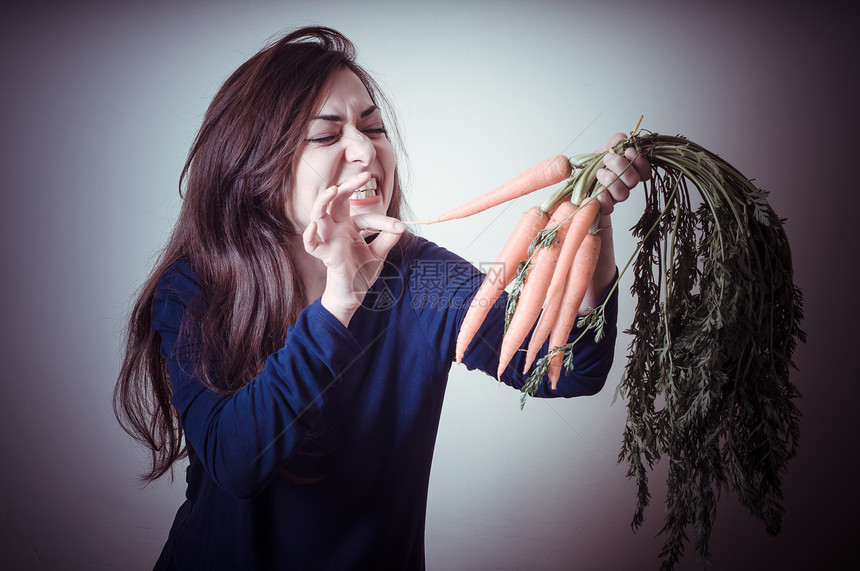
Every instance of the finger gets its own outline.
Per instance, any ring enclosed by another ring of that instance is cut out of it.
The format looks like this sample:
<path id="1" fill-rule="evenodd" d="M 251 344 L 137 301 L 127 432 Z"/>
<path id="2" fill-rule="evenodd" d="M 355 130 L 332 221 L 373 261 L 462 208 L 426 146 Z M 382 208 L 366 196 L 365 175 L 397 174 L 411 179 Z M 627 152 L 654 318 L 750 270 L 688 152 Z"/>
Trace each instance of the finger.
<path id="1" fill-rule="evenodd" d="M 606 189 L 598 196 L 601 203 L 601 212 L 605 214 L 611 213 L 614 209 L 614 205 L 625 200 L 629 197 L 630 188 L 623 183 L 619 178 L 617 174 L 607 169 L 600 169 L 596 174 L 597 181 Z"/>
<path id="2" fill-rule="evenodd" d="M 610 215 L 614 210 L 615 202 L 608 191 L 604 191 L 597 196 L 597 200 L 599 204 L 600 208 L 600 215 Z"/>
<path id="3" fill-rule="evenodd" d="M 365 184 L 370 180 L 371 176 L 369 172 L 361 172 L 347 179 L 337 186 L 340 189 L 350 189 L 351 192 L 356 190 Z"/>
<path id="4" fill-rule="evenodd" d="M 405 231 L 406 227 L 400 220 L 378 213 L 362 213 L 351 215 L 356 227 L 361 231 L 390 232 L 399 233 Z"/>
<path id="5" fill-rule="evenodd" d="M 336 194 L 333 199 L 330 211 L 333 219 L 337 222 L 342 222 L 348 219 L 350 215 L 349 197 L 358 189 L 369 181 L 371 177 L 370 173 L 364 172 L 349 178 L 338 186 Z"/>
<path id="6" fill-rule="evenodd" d="M 625 139 L 626 135 L 620 132 L 611 136 L 605 145 L 596 151 L 594 152 L 597 153 L 604 152 L 609 150 L 621 141 Z"/>
<path id="7" fill-rule="evenodd" d="M 320 217 L 312 220 L 316 228 L 316 237 L 319 242 L 328 242 L 332 237 L 337 227 L 337 223 L 332 218 L 328 212 L 326 212 Z"/>
<path id="8" fill-rule="evenodd" d="M 628 147 L 625 152 L 625 157 L 632 162 L 633 166 L 639 175 L 640 181 L 645 181 L 650 179 L 651 177 L 652 168 L 650 162 L 633 147 Z"/>
<path id="9" fill-rule="evenodd" d="M 387 258 L 390 251 L 398 242 L 406 228 L 401 222 L 402 230 L 393 232 L 385 230 L 380 232 L 379 234 L 369 245 L 371 252 L 380 260 Z"/>
<path id="10" fill-rule="evenodd" d="M 614 173 L 621 182 L 629 188 L 633 188 L 639 183 L 640 179 L 638 171 L 634 168 L 629 160 L 623 156 L 613 153 L 608 153 L 604 158 L 604 163 L 608 169 Z"/>
<path id="11" fill-rule="evenodd" d="M 625 157 L 629 160 L 633 162 L 633 166 L 638 173 L 641 181 L 649 180 L 651 178 L 652 168 L 649 162 L 632 147 L 628 147 L 625 151 Z M 612 148 L 627 137 L 627 135 L 619 132 L 610 137 L 607 143 L 600 149 L 596 153 L 607 151 Z"/>
<path id="12" fill-rule="evenodd" d="M 303 243 L 306 251 L 311 254 L 318 248 L 321 242 L 317 233 L 317 222 L 313 219 L 303 232 Z"/>
<path id="13" fill-rule="evenodd" d="M 310 216 L 311 219 L 320 219 L 325 217 L 328 213 L 329 205 L 336 195 L 337 186 L 331 186 L 318 194 L 311 209 Z"/>
<path id="14" fill-rule="evenodd" d="M 350 215 L 350 211 L 349 198 L 355 190 L 348 188 L 344 188 L 338 187 L 336 193 L 333 198 L 329 209 L 329 213 L 333 221 L 337 223 L 341 223 L 348 220 Z"/>
<path id="15" fill-rule="evenodd" d="M 398 219 L 375 213 L 365 213 L 367 214 L 354 215 L 353 218 L 359 230 L 363 231 L 378 232 L 379 234 L 369 245 L 372 253 L 380 259 L 384 259 L 392 247 L 396 244 L 400 237 L 406 230 L 406 226 Z"/>
<path id="16" fill-rule="evenodd" d="M 628 186 L 618 178 L 617 174 L 606 169 L 600 169 L 596 174 L 597 181 L 606 188 L 606 192 L 601 194 L 609 194 L 616 203 L 627 199 L 630 192 L 630 187 Z"/>

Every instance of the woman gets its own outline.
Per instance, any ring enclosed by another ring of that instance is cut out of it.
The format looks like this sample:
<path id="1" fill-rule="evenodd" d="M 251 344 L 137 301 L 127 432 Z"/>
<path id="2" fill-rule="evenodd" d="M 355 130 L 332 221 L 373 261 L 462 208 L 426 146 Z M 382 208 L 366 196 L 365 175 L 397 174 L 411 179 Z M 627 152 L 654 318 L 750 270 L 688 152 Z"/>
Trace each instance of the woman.
<path id="1" fill-rule="evenodd" d="M 383 101 L 372 79 L 355 63 L 353 46 L 340 34 L 328 28 L 305 28 L 290 34 L 256 54 L 225 82 L 208 110 L 185 167 L 186 193 L 179 219 L 160 260 L 140 294 L 131 317 L 126 355 L 114 398 L 119 422 L 152 451 L 152 468 L 143 478 L 152 482 L 188 452 L 187 500 L 180 508 L 156 569 L 419 569 L 424 567 L 424 519 L 431 458 L 458 326 L 483 276 L 475 268 L 442 248 L 409 234 L 399 220 L 402 198 L 394 152 L 382 114 Z M 555 393 L 542 386 L 540 396 L 574 396 L 598 392 L 613 361 L 615 301 L 607 320 L 613 325 L 603 341 L 586 345 L 577 353 L 576 372 L 562 378 Z M 604 238 L 610 236 L 608 213 L 649 170 L 641 157 L 618 178 L 632 157 L 611 156 L 601 177 L 611 188 L 602 199 Z M 503 319 L 503 302 L 493 310 L 463 360 L 468 367 L 495 373 Z M 611 239 L 607 239 L 587 302 L 594 306 L 616 274 Z M 518 356 L 501 380 L 517 388 L 524 382 Z"/>

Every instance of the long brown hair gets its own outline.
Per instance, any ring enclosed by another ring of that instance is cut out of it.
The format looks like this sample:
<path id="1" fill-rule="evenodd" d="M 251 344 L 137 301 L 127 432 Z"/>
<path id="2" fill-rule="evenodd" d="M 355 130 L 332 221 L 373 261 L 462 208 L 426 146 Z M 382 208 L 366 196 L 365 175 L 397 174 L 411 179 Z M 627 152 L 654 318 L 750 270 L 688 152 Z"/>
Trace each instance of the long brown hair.
<path id="1" fill-rule="evenodd" d="M 151 466 L 141 477 L 148 483 L 166 473 L 175 462 L 186 455 L 177 413 L 170 403 L 172 392 L 166 364 L 160 353 L 160 337 L 151 327 L 153 301 L 160 276 L 179 258 L 187 258 L 198 278 L 205 309 L 197 316 L 186 315 L 180 331 L 203 348 L 195 365 L 200 379 L 213 390 L 233 394 L 259 374 L 268 355 L 276 351 L 304 307 L 306 296 L 291 253 L 302 247 L 301 231 L 289 220 L 291 175 L 295 159 L 301 151 L 309 121 L 327 79 L 343 66 L 358 74 L 376 104 L 388 111 L 389 133 L 397 133 L 390 110 L 375 81 L 356 63 L 354 45 L 338 31 L 323 27 L 301 28 L 268 45 L 237 69 L 224 83 L 207 110 L 180 177 L 180 192 L 184 199 L 175 228 L 154 269 L 139 292 L 130 315 L 124 359 L 114 394 L 114 412 L 123 428 L 151 451 Z M 403 196 L 398 176 L 387 215 L 400 218 Z M 211 370 L 212 360 L 217 358 L 218 372 Z"/>

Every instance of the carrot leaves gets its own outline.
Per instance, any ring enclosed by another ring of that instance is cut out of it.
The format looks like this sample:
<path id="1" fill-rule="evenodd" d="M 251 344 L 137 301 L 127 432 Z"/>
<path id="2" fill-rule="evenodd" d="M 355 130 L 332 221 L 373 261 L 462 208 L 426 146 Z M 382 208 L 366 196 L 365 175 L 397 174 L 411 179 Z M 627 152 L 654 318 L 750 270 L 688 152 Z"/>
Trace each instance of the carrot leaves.
<path id="1" fill-rule="evenodd" d="M 641 528 L 651 497 L 647 475 L 659 461 L 667 460 L 668 468 L 661 557 L 664 569 L 672 569 L 682 557 L 686 543 L 693 541 L 699 562 L 706 567 L 709 560 L 709 540 L 721 492 L 730 490 L 748 511 L 763 522 L 768 533 L 779 533 L 783 513 L 781 479 L 798 446 L 800 413 L 795 403 L 800 394 L 789 379 L 795 347 L 806 339 L 802 329 L 802 293 L 793 282 L 791 251 L 782 223 L 767 201 L 767 194 L 720 157 L 681 136 L 632 135 L 613 150 L 620 153 L 632 145 L 651 161 L 653 176 L 645 185 L 645 209 L 632 231 L 638 247 L 622 274 L 632 266 L 633 280 L 631 291 L 637 300 L 631 325 L 625 332 L 631 336 L 627 363 L 616 393 L 627 402 L 627 415 L 618 462 L 627 464 L 627 475 L 636 482 L 636 505 L 632 519 L 633 530 Z M 576 157 L 579 169 L 562 192 L 599 193 L 599 184 L 581 179 L 592 174 L 600 155 Z M 551 354 L 537 361 L 522 391 L 532 395 L 546 373 Z M 604 310 L 600 306 L 579 321 L 583 331 L 599 336 L 603 330 Z M 566 368 L 570 369 L 577 339 L 564 346 Z"/>
<path id="2" fill-rule="evenodd" d="M 646 186 L 646 210 L 633 232 L 642 242 L 634 266 L 633 294 L 637 297 L 628 362 L 618 391 L 627 401 L 627 419 L 619 461 L 628 463 L 628 476 L 637 481 L 637 502 L 632 524 L 634 528 L 641 526 L 649 499 L 647 473 L 663 456 L 668 459 L 667 493 L 664 525 L 663 568 L 672 569 L 682 555 L 690 529 L 699 562 L 705 567 L 709 559 L 708 543 L 720 494 L 726 488 L 774 535 L 779 531 L 783 512 L 781 482 L 788 460 L 795 455 L 799 434 L 798 391 L 789 380 L 794 348 L 806 337 L 801 330 L 802 296 L 793 282 L 790 248 L 782 224 L 767 202 L 766 194 L 717 156 L 683 138 L 654 135 L 628 140 L 650 159 L 656 175 Z"/>

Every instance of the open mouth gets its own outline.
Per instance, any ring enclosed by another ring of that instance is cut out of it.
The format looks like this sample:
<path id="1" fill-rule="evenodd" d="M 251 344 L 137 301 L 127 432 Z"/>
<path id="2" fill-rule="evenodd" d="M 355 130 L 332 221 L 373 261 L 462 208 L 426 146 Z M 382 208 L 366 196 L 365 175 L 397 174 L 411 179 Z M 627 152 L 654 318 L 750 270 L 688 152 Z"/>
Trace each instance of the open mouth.
<path id="1" fill-rule="evenodd" d="M 352 193 L 349 200 L 363 200 L 377 196 L 377 179 L 371 178 L 367 183 Z"/>

